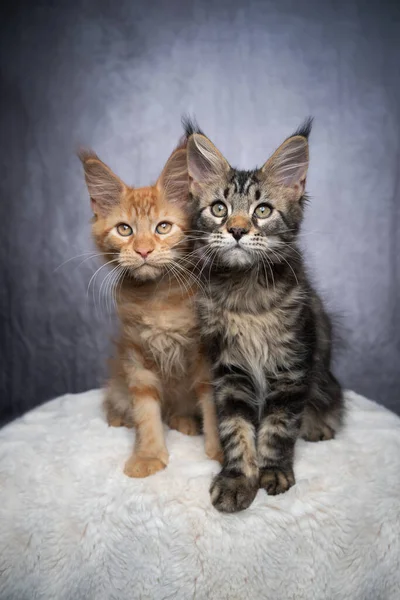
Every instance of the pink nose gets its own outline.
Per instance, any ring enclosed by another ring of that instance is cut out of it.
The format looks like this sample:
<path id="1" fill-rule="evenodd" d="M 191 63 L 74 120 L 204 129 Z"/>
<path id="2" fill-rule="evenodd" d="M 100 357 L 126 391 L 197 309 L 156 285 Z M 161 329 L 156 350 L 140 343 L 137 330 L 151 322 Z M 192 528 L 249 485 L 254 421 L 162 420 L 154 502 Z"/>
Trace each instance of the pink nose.
<path id="1" fill-rule="evenodd" d="M 135 251 L 142 256 L 143 259 L 146 259 L 149 254 L 153 251 L 152 249 L 138 248 L 136 248 Z"/>

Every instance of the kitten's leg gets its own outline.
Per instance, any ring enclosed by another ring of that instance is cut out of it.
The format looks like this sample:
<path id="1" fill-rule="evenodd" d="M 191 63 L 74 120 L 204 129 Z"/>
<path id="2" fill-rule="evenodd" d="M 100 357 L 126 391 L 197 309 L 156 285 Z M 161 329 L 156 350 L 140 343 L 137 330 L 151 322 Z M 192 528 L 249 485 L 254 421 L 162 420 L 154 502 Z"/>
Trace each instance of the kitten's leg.
<path id="1" fill-rule="evenodd" d="M 114 427 L 120 427 L 124 426 L 130 428 L 134 427 L 131 401 L 129 391 L 124 381 L 121 378 L 115 377 L 109 381 L 104 402 L 104 408 L 108 425 Z"/>
<path id="2" fill-rule="evenodd" d="M 255 396 L 249 377 L 243 372 L 233 374 L 229 368 L 221 365 L 216 372 L 217 377 L 215 395 L 219 425 L 219 431 L 224 457 L 222 470 L 213 480 L 210 490 L 212 504 L 221 512 L 235 512 L 246 509 L 253 502 L 258 490 L 259 471 L 257 464 L 256 439 L 256 416 L 255 407 L 249 403 L 249 399 Z"/>
<path id="3" fill-rule="evenodd" d="M 310 393 L 310 397 L 307 402 L 303 416 L 300 435 L 306 440 L 315 442 L 334 438 L 336 433 L 342 424 L 344 411 L 343 394 L 340 386 L 335 377 L 329 371 L 324 376 L 320 376 L 319 381 L 313 385 Z"/>
<path id="4" fill-rule="evenodd" d="M 257 440 L 258 459 L 260 468 L 260 487 L 264 488 L 270 495 L 281 494 L 295 484 L 295 479 L 293 470 L 294 448 L 299 432 L 302 414 L 307 393 L 306 387 L 298 386 L 281 390 L 277 389 L 271 392 L 266 400 L 263 417 L 258 431 Z"/>
<path id="5" fill-rule="evenodd" d="M 205 451 L 209 459 L 216 460 L 222 464 L 223 460 L 223 454 L 220 442 L 218 428 L 218 423 L 212 388 L 210 381 L 210 371 L 209 366 L 203 354 L 200 354 L 198 358 L 195 375 L 195 392 L 201 408 L 203 423 L 203 430 L 205 441 Z"/>
<path id="6" fill-rule="evenodd" d="M 203 429 L 205 441 L 205 452 L 210 459 L 223 463 L 223 453 L 220 441 L 218 429 L 218 423 L 215 404 L 213 397 L 212 388 L 209 383 L 200 383 L 196 385 L 196 392 L 201 406 L 203 422 Z"/>
<path id="7" fill-rule="evenodd" d="M 165 443 L 161 411 L 161 385 L 156 374 L 150 370 L 144 369 L 134 369 L 130 374 L 128 382 L 133 406 L 133 417 L 136 429 L 135 445 L 133 454 L 126 463 L 124 470 L 125 474 L 131 477 L 145 477 L 151 475 L 164 468 L 168 463 L 169 456 Z"/>

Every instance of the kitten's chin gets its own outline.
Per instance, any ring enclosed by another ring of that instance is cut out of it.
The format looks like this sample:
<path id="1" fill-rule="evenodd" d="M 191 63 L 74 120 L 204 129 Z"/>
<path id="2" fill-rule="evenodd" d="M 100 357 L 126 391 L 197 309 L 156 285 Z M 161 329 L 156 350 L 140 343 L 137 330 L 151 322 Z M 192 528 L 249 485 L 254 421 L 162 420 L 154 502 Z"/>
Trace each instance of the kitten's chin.
<path id="1" fill-rule="evenodd" d="M 219 261 L 226 266 L 233 268 L 247 268 L 253 264 L 254 259 L 250 253 L 243 248 L 238 245 L 230 248 L 226 250 L 222 250 L 219 254 Z"/>
<path id="2" fill-rule="evenodd" d="M 149 264 L 144 263 L 144 264 L 131 270 L 130 273 L 133 278 L 141 282 L 150 281 L 157 279 L 162 273 L 162 268 Z"/>

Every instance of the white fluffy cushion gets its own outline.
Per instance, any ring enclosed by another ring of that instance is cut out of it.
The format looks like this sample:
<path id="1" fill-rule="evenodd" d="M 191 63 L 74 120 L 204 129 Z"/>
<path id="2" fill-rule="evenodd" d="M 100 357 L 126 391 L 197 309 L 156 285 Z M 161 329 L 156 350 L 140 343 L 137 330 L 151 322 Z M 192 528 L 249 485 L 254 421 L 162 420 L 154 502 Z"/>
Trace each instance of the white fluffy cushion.
<path id="1" fill-rule="evenodd" d="M 0 431 L 0 600 L 90 600 L 127 599 L 268 600 L 309 599 L 322 600 L 400 600 L 400 419 L 382 407 L 351 392 L 347 393 L 348 410 L 346 427 L 335 440 L 315 444 L 298 441 L 296 452 L 295 470 L 297 484 L 282 496 L 270 497 L 261 489 L 250 509 L 235 515 L 221 515 L 210 504 L 208 488 L 220 465 L 205 458 L 201 437 L 190 438 L 172 430 L 166 433 L 171 462 L 166 470 L 144 480 L 126 478 L 121 469 L 133 446 L 133 431 L 124 428 L 116 429 L 107 427 L 101 409 L 101 390 L 58 398 L 26 415 Z"/>

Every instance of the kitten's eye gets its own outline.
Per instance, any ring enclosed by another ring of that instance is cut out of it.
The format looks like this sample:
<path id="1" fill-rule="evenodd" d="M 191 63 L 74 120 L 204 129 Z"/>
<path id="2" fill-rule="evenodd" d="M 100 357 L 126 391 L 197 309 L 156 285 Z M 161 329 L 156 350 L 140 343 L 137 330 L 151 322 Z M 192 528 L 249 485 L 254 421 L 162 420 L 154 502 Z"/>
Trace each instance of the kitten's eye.
<path id="1" fill-rule="evenodd" d="M 223 218 L 227 215 L 228 211 L 227 207 L 223 202 L 217 201 L 211 205 L 211 213 L 215 216 L 219 218 Z"/>
<path id="2" fill-rule="evenodd" d="M 264 219 L 270 216 L 272 212 L 272 210 L 270 206 L 266 204 L 259 204 L 254 211 L 254 215 L 258 218 L 260 219 Z"/>
<path id="3" fill-rule="evenodd" d="M 166 234 L 170 232 L 172 228 L 172 224 L 168 222 L 161 222 L 157 225 L 156 230 L 156 232 L 160 234 Z"/>
<path id="4" fill-rule="evenodd" d="M 117 226 L 117 230 L 120 235 L 126 237 L 132 235 L 133 231 L 131 227 L 128 225 L 124 223 L 122 223 Z"/>

